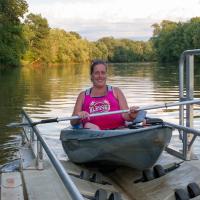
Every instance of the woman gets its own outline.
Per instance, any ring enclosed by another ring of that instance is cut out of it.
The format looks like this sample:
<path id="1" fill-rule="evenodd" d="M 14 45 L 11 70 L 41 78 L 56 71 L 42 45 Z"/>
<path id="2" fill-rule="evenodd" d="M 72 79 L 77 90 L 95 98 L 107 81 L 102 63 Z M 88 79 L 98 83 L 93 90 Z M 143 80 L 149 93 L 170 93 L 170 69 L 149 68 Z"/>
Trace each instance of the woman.
<path id="1" fill-rule="evenodd" d="M 111 111 L 129 109 L 127 102 L 121 90 L 117 87 L 106 86 L 107 71 L 107 67 L 106 63 L 100 60 L 92 62 L 90 69 L 91 80 L 93 84 L 92 88 L 81 92 L 78 97 L 75 105 L 74 110 L 72 115 L 76 115 L 80 116 L 81 120 L 71 120 L 71 125 L 75 127 L 82 124 L 84 128 L 99 129 L 103 130 L 120 128 L 125 126 L 125 121 L 132 121 L 136 116 L 138 112 L 136 109 L 139 107 L 131 107 L 129 113 L 119 114 L 108 115 L 104 116 L 92 117 L 90 119 L 89 115 L 94 113 L 101 112 L 107 112 Z"/>

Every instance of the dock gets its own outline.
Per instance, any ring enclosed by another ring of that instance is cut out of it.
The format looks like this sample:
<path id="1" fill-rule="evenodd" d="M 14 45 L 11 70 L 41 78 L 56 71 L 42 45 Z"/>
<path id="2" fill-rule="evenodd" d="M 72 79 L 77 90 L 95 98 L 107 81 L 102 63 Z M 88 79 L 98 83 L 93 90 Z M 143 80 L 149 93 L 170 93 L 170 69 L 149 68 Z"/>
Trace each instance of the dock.
<path id="1" fill-rule="evenodd" d="M 108 200 L 106 199 L 112 200 L 111 196 L 116 195 L 116 200 L 174 200 L 176 199 L 174 193 L 176 189 L 183 189 L 187 192 L 187 185 L 194 182 L 200 185 L 200 160 L 185 161 L 176 169 L 162 176 L 149 181 L 139 181 L 138 183 L 134 183 L 142 177 L 142 172 L 130 168 L 122 167 L 108 173 L 104 173 L 100 172 L 96 169 L 88 168 L 83 165 L 77 165 L 68 160 L 69 161 L 60 161 L 65 170 L 75 185 L 78 189 L 84 200 L 88 199 L 95 200 L 101 199 Z M 46 199 L 51 200 L 74 200 L 66 188 L 52 164 L 49 160 L 43 160 L 42 168 L 41 170 L 37 164 L 37 159 L 32 151 L 32 147 L 27 143 L 21 147 L 21 169 L 17 169 L 17 171 L 4 173 L 1 174 L 1 200 L 42 200 Z M 181 160 L 164 152 L 156 165 L 160 164 L 164 167 L 170 164 L 182 162 Z M 200 199 L 200 196 L 193 198 L 193 200 Z M 101 195 L 98 198 L 99 190 Z M 105 192 L 106 198 L 103 197 Z"/>
<path id="2" fill-rule="evenodd" d="M 22 165 L 21 168 L 14 172 L 5 172 L 1 174 L 1 200 L 26 200 L 24 199 L 33 200 L 42 200 L 46 199 L 51 200 L 62 200 L 66 199 L 69 200 L 73 199 L 70 194 L 66 189 L 58 174 L 53 166 L 49 160 L 43 160 L 42 169 L 38 169 L 37 163 L 37 159 L 32 151 L 32 149 L 28 143 L 26 143 L 21 147 L 20 152 L 21 157 L 20 160 Z M 95 193 L 99 193 L 96 191 L 100 191 L 106 192 L 106 196 L 115 195 L 121 196 L 124 200 L 128 199 L 125 194 L 124 195 L 120 189 L 115 187 L 110 179 L 94 169 L 90 170 L 83 166 L 76 165 L 69 161 L 60 161 L 66 171 L 69 175 L 71 179 L 76 186 L 80 192 L 84 199 L 95 199 Z M 88 176 L 82 174 L 89 171 L 91 175 L 93 175 L 93 180 Z"/>

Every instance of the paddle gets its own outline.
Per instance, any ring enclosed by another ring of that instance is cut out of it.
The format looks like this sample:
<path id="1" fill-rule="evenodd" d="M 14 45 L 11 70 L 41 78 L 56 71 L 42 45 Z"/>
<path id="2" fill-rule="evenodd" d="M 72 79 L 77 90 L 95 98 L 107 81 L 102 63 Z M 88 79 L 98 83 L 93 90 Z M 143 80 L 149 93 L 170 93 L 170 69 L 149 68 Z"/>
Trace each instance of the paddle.
<path id="1" fill-rule="evenodd" d="M 44 124 L 48 123 L 64 121 L 76 119 L 80 119 L 80 117 L 78 116 L 70 116 L 72 117 L 54 118 L 42 120 L 35 122 L 31 123 L 31 124 L 26 122 L 22 123 L 11 123 L 6 126 L 8 127 L 14 127 L 12 128 L 27 126 L 34 126 L 40 124 Z M 174 106 L 183 105 L 192 104 L 196 104 L 200 103 L 200 99 L 195 99 L 197 100 L 191 100 L 179 102 L 168 103 L 164 103 L 164 104 L 148 106 L 144 107 L 140 107 L 137 111 L 145 110 L 149 110 L 162 108 L 166 108 Z M 108 112 L 95 113 L 90 115 L 90 117 L 104 116 L 107 115 L 118 114 L 127 113 L 131 110 L 126 109 L 128 110 L 120 110 Z"/>

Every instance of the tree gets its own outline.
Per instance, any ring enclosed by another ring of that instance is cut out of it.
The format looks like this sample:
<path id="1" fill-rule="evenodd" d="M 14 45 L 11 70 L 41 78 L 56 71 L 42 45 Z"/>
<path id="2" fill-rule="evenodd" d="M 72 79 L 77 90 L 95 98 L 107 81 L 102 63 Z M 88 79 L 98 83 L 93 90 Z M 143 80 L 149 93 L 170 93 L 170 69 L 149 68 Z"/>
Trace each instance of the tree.
<path id="1" fill-rule="evenodd" d="M 20 23 L 20 18 L 23 18 L 23 16 L 28 10 L 28 5 L 26 1 L 24 0 L 1 0 L 0 3 L 0 15 L 1 23 L 5 24 L 9 23 L 19 25 Z"/>
<path id="2" fill-rule="evenodd" d="M 64 31 L 66 30 L 56 29 L 50 29 L 50 34 L 48 38 L 49 48 L 49 52 L 50 50 L 49 56 L 51 60 L 51 62 L 56 63 L 73 63 L 88 62 L 90 59 L 90 43 L 86 40 L 80 38 L 74 33 Z"/>
<path id="3" fill-rule="evenodd" d="M 108 52 L 108 61 L 114 62 L 113 61 L 114 51 L 115 47 L 120 45 L 118 40 L 117 40 L 112 37 L 105 37 L 100 39 L 96 42 L 101 42 L 105 44 L 107 48 Z"/>
<path id="4" fill-rule="evenodd" d="M 112 37 L 106 37 L 101 39 L 97 41 L 100 42 L 104 44 L 107 47 L 108 55 L 107 57 L 109 61 L 114 62 L 129 62 L 148 61 L 154 61 L 155 59 L 155 53 L 153 49 L 152 41 L 149 42 L 137 41 L 132 40 L 128 39 L 115 39 Z"/>
<path id="5" fill-rule="evenodd" d="M 199 48 L 200 44 L 200 17 L 196 17 L 194 18 L 193 18 L 188 22 L 184 24 L 184 36 L 185 44 L 187 49 L 195 48 Z"/>
<path id="6" fill-rule="evenodd" d="M 101 59 L 106 61 L 108 58 L 108 50 L 106 46 L 103 42 L 98 41 L 96 42 L 91 42 L 90 45 L 90 59 L 93 60 L 97 59 Z"/>
<path id="7" fill-rule="evenodd" d="M 48 50 L 49 45 L 47 42 L 47 37 L 48 39 L 50 29 L 48 24 L 47 20 L 40 15 L 41 14 L 36 14 L 30 13 L 26 18 L 24 22 L 24 34 L 28 43 L 29 48 L 28 50 L 24 56 L 24 60 L 28 60 L 33 62 L 42 61 L 48 62 L 49 60 L 49 55 L 48 57 L 49 52 Z"/>
<path id="8" fill-rule="evenodd" d="M 68 32 L 72 35 L 74 35 L 77 39 L 81 39 L 80 33 L 79 35 L 77 32 L 72 31 Z"/>
<path id="9" fill-rule="evenodd" d="M 180 54 L 184 49 L 184 43 L 183 32 L 183 28 L 181 23 L 178 23 L 167 20 L 163 20 L 159 25 L 157 24 L 155 24 L 153 25 L 154 29 L 154 34 L 151 40 L 153 42 L 156 53 L 158 60 L 162 61 L 163 62 L 170 62 L 177 61 L 180 55 Z"/>
<path id="10" fill-rule="evenodd" d="M 153 25 L 154 29 L 154 34 L 151 40 L 153 43 L 156 53 L 158 60 L 162 61 L 163 62 L 173 62 L 178 60 L 180 56 L 180 55 L 184 50 L 189 49 L 199 48 L 200 44 L 200 17 L 197 17 L 193 18 L 187 22 L 183 23 L 180 22 L 178 23 L 166 20 L 164 20 L 159 24 L 155 24 Z"/>
<path id="11" fill-rule="evenodd" d="M 26 44 L 25 39 L 22 33 L 22 25 L 19 18 L 23 18 L 23 15 L 27 12 L 28 6 L 25 0 L 1 0 L 0 3 L 0 63 L 6 65 L 17 66 L 20 64 L 20 60 L 22 55 L 25 51 L 26 47 Z"/>

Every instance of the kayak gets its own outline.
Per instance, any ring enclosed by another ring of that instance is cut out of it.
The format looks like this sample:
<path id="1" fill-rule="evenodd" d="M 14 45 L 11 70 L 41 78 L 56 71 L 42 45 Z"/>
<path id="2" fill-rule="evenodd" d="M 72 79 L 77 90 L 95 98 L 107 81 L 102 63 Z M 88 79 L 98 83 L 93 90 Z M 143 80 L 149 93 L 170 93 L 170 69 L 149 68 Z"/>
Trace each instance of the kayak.
<path id="1" fill-rule="evenodd" d="M 136 169 L 143 170 L 152 167 L 158 159 L 161 154 L 165 148 L 169 144 L 172 134 L 172 127 L 162 124 L 158 125 L 154 125 L 150 126 L 131 129 L 128 128 L 112 130 L 104 130 L 80 129 L 76 129 L 68 128 L 61 130 L 60 138 L 64 150 L 71 161 L 79 164 L 94 163 L 100 166 L 125 166 L 130 167 Z"/>

